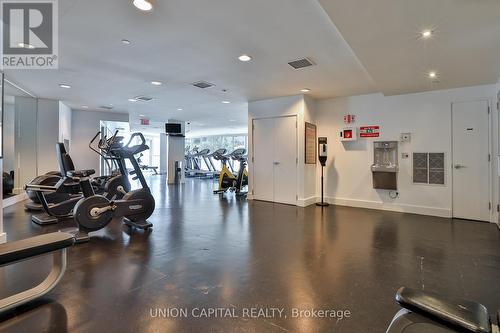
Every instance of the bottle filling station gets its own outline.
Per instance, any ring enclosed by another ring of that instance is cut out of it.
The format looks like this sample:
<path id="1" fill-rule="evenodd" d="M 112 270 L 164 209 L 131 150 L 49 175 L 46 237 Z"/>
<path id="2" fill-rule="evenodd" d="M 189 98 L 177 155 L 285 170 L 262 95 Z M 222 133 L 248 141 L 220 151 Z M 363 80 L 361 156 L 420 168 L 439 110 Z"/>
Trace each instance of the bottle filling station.
<path id="1" fill-rule="evenodd" d="M 373 182 L 373 188 L 377 189 L 392 190 L 397 190 L 398 159 L 398 141 L 374 141 L 374 163 L 371 167 Z"/>

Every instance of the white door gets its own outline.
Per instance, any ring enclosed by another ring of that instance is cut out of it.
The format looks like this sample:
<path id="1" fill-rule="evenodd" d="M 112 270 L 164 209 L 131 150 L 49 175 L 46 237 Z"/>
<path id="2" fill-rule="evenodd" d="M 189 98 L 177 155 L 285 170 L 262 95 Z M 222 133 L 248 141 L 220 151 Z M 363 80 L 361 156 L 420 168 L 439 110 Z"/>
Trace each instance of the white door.
<path id="1" fill-rule="evenodd" d="M 274 150 L 274 119 L 259 119 L 253 121 L 253 195 L 254 199 L 268 201 L 274 201 L 274 180 L 273 172 Z"/>
<path id="2" fill-rule="evenodd" d="M 452 103 L 453 150 L 453 217 L 474 220 L 489 221 L 490 215 L 490 184 L 489 180 L 490 168 L 489 143 L 489 113 L 487 101 Z"/>
<path id="3" fill-rule="evenodd" d="M 296 185 L 297 181 L 297 140 L 296 117 L 276 117 L 278 118 L 260 119 L 253 120 L 253 156 L 254 160 L 253 165 L 253 195 L 254 199 L 289 204 L 296 204 L 297 189 Z"/>
<path id="4" fill-rule="evenodd" d="M 296 204 L 297 198 L 297 140 L 296 117 L 283 117 L 279 118 L 275 118 L 275 124 L 274 133 L 275 137 L 274 142 L 274 201 L 287 204 Z"/>

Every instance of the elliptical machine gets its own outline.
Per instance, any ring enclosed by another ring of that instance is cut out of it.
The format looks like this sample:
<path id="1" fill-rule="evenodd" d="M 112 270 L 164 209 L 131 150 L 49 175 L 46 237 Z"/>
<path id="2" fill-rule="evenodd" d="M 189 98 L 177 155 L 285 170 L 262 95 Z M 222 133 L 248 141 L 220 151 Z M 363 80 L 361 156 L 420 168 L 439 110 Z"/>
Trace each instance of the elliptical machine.
<path id="1" fill-rule="evenodd" d="M 151 193 L 135 155 L 149 149 L 142 133 L 134 133 L 127 144 L 122 147 L 115 147 L 110 149 L 110 154 L 121 161 L 129 160 L 134 170 L 129 174 L 134 175 L 133 180 L 139 179 L 142 188 L 130 191 L 124 195 L 121 200 L 110 200 L 103 196 L 94 194 L 92 188 L 89 184 L 87 173 L 72 175 L 74 177 L 82 177 L 80 181 L 82 185 L 82 189 L 84 196 L 76 205 L 74 211 L 74 217 L 79 226 L 88 231 L 93 231 L 98 230 L 106 226 L 114 218 L 123 216 L 125 224 L 131 227 L 147 230 L 154 225 L 146 220 L 153 214 L 155 207 L 155 200 Z M 124 163 L 120 163 L 121 173 L 128 174 Z M 136 145 L 130 145 L 137 136 L 142 141 Z"/>
<path id="2" fill-rule="evenodd" d="M 151 228 L 152 224 L 146 220 L 154 213 L 155 201 L 145 180 L 141 169 L 134 155 L 149 149 L 142 133 L 134 133 L 126 145 L 110 146 L 107 150 L 110 158 L 114 158 L 120 161 L 119 165 L 122 176 L 128 174 L 125 164 L 125 160 L 129 160 L 134 169 L 130 174 L 135 176 L 131 179 L 139 179 L 143 188 L 127 192 L 120 200 L 109 199 L 102 195 L 95 194 L 90 176 L 96 172 L 91 169 L 85 170 L 69 171 L 66 176 L 54 186 L 49 186 L 30 184 L 26 185 L 26 189 L 34 191 L 45 210 L 48 214 L 59 219 L 70 217 L 66 215 L 61 215 L 46 201 L 46 193 L 53 193 L 66 182 L 70 181 L 79 186 L 83 197 L 70 199 L 74 205 L 73 217 L 79 228 L 75 231 L 77 242 L 89 241 L 88 233 L 103 228 L 109 224 L 113 218 L 124 218 L 125 225 L 146 230 Z M 137 136 L 142 141 L 136 145 L 130 145 Z"/>
<path id="3" fill-rule="evenodd" d="M 228 155 L 219 154 L 215 152 L 213 156 L 216 159 L 221 161 L 222 165 L 222 169 L 220 173 L 219 178 L 218 184 L 219 186 L 218 190 L 213 191 L 214 194 L 222 194 L 228 191 L 235 192 L 237 196 L 243 196 L 247 195 L 247 192 L 242 190 L 244 186 L 248 186 L 248 173 L 246 169 L 247 163 L 246 153 L 246 149 L 241 148 L 237 149 Z M 229 171 L 227 166 L 229 159 L 233 159 L 235 161 L 239 161 L 240 167 L 236 178 L 233 173 Z"/>

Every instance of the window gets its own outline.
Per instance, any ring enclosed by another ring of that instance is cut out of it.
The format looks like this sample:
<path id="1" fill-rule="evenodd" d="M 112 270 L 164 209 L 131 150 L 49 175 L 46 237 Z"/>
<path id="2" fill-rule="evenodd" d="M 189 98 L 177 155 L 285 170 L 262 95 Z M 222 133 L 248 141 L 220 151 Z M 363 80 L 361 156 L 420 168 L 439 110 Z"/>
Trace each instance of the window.
<path id="1" fill-rule="evenodd" d="M 236 149 L 241 148 L 249 149 L 247 148 L 248 142 L 247 135 L 242 134 L 238 135 L 226 135 L 212 136 L 193 138 L 186 138 L 186 148 L 189 147 L 189 151 L 196 147 L 199 150 L 208 149 L 212 152 L 218 149 L 224 148 L 229 153 Z"/>
<path id="2" fill-rule="evenodd" d="M 445 170 L 444 166 L 445 162 L 445 153 L 413 153 L 413 182 L 417 184 L 422 184 L 445 185 Z"/>

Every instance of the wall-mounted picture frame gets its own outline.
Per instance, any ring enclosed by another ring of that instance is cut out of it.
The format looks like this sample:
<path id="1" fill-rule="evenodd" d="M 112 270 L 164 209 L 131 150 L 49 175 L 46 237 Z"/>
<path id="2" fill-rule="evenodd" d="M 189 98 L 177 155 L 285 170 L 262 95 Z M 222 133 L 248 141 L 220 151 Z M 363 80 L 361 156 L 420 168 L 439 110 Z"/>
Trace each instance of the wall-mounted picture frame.
<path id="1" fill-rule="evenodd" d="M 316 125 L 306 122 L 305 125 L 305 164 L 317 164 L 317 150 L 316 146 L 317 136 L 317 129 Z"/>

